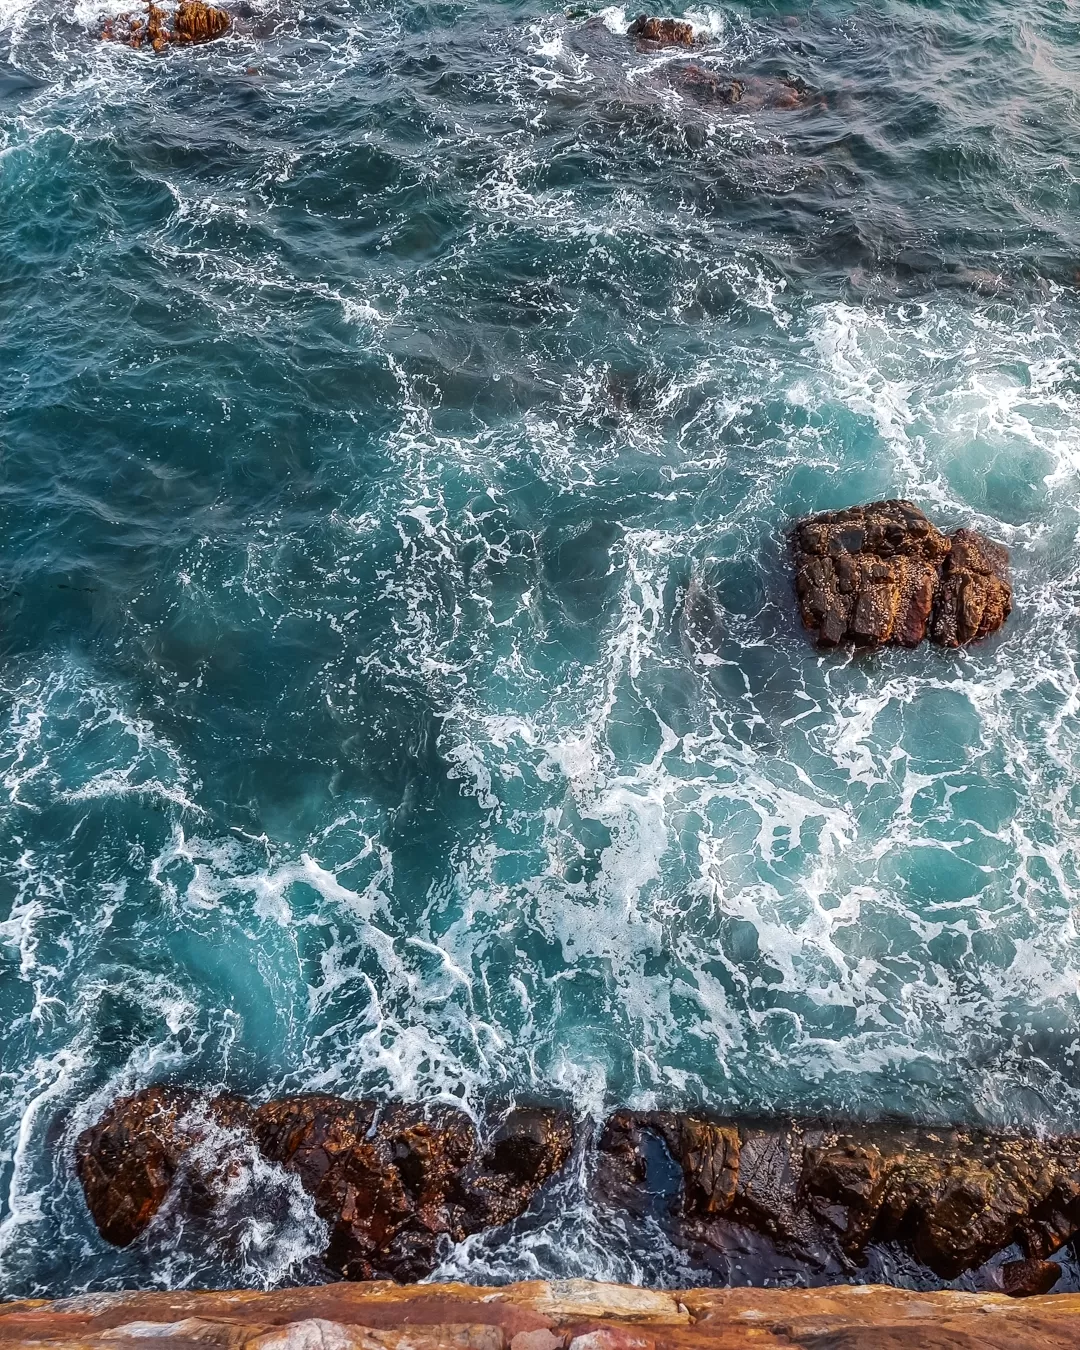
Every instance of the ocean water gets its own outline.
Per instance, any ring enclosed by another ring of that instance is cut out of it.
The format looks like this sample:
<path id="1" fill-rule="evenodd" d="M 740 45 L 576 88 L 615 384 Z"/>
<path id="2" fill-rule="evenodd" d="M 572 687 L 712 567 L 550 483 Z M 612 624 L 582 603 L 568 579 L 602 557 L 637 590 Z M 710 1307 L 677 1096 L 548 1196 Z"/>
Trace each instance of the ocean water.
<path id="1" fill-rule="evenodd" d="M 160 1079 L 263 1096 L 307 1089 L 457 1102 L 476 1114 L 514 1098 L 568 1103 L 586 1134 L 616 1104 L 968 1121 L 1056 1131 L 1080 1126 L 1080 670 L 1080 11 L 1071 0 L 827 0 L 689 9 L 707 44 L 694 53 L 641 51 L 624 34 L 631 11 L 514 1 L 252 0 L 225 41 L 159 57 L 94 40 L 114 0 L 0 0 L 0 1287 L 7 1296 L 143 1285 L 268 1285 L 317 1277 L 321 1230 L 302 1191 L 256 1158 L 236 1175 L 232 1209 L 199 1230 L 167 1208 L 141 1243 L 119 1252 L 97 1238 L 72 1169 L 72 1139 L 117 1094 Z M 944 528 L 973 524 L 1011 548 L 1017 609 L 1002 634 L 969 650 L 817 655 L 797 626 L 786 549 L 793 516 L 888 495 L 910 496 Z M 580 1161 L 524 1220 L 451 1253 L 438 1274 L 476 1280 L 568 1274 L 680 1283 L 686 1258 L 593 1209 Z M 811 91 L 799 108 L 720 105 L 677 77 L 688 61 L 766 92 L 793 76 Z M 716 608 L 700 642 L 679 618 L 689 587 Z"/>

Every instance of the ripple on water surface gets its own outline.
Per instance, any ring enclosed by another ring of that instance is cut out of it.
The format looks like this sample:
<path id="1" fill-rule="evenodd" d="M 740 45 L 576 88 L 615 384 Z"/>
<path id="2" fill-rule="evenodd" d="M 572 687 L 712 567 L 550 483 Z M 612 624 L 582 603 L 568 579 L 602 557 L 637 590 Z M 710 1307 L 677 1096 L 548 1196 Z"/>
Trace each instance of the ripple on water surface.
<path id="1" fill-rule="evenodd" d="M 617 1103 L 1075 1125 L 1077 1098 L 1078 418 L 1076 32 L 1049 6 L 788 5 L 691 11 L 706 43 L 692 54 L 638 51 L 615 8 L 572 19 L 538 4 L 252 6 L 224 42 L 160 58 L 91 39 L 112 5 L 0 4 L 0 376 L 4 413 L 0 963 L 0 1265 L 9 1294 L 142 1284 L 259 1284 L 317 1277 L 322 1239 L 305 1195 L 253 1156 L 237 1173 L 227 1222 L 196 1232 L 168 1210 L 131 1250 L 107 1251 L 93 1232 L 70 1167 L 73 1135 L 119 1092 L 165 1076 L 257 1094 L 308 1089 L 456 1100 L 471 1108 L 519 1094 L 568 1099 L 586 1122 Z M 974 524 L 1012 549 L 1017 606 L 1003 633 L 971 650 L 817 655 L 795 629 L 784 533 L 792 515 L 886 495 L 910 495 L 944 528 Z M 531 1215 L 497 1237 L 472 1238 L 442 1270 L 474 1279 L 581 1273 L 676 1284 L 700 1277 L 654 1233 L 622 1232 L 589 1208 L 574 1168 Z M 712 597 L 720 622 L 695 646 L 678 617 L 689 586 Z M 765 106 L 709 100 L 710 79 L 735 73 Z M 787 78 L 811 90 L 797 109 L 768 106 L 767 91 Z"/>

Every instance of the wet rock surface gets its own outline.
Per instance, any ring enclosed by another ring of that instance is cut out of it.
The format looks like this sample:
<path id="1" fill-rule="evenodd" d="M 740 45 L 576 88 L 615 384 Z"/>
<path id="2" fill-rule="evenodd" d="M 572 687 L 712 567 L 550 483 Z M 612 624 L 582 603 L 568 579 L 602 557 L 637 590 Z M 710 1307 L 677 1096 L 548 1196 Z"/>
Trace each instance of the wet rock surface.
<path id="1" fill-rule="evenodd" d="M 682 1184 L 670 1218 L 675 1239 L 692 1250 L 723 1252 L 731 1249 L 735 1227 L 766 1237 L 778 1252 L 795 1252 L 810 1265 L 841 1275 L 862 1263 L 871 1244 L 895 1244 L 944 1280 L 978 1268 L 1015 1243 L 1029 1259 L 1027 1277 L 1036 1283 L 1054 1273 L 1033 1268 L 1080 1231 L 1080 1138 L 1044 1140 L 988 1132 L 862 1125 L 838 1130 L 817 1123 L 731 1122 L 678 1114 L 618 1112 L 608 1120 L 599 1142 L 595 1185 L 613 1204 L 640 1210 L 648 1180 L 647 1137 L 659 1138 L 680 1170 Z"/>
<path id="2" fill-rule="evenodd" d="M 878 1251 L 896 1250 L 943 1281 L 986 1267 L 975 1285 L 1015 1296 L 1043 1293 L 1060 1277 L 1061 1267 L 1046 1260 L 1080 1233 L 1080 1136 L 1043 1139 L 983 1130 L 776 1120 L 726 1120 L 698 1114 L 616 1111 L 595 1140 L 590 1186 L 603 1205 L 640 1220 L 650 1215 L 691 1258 L 727 1276 L 848 1280 Z M 76 1165 L 90 1211 L 103 1237 L 120 1246 L 139 1238 L 170 1194 L 184 1212 L 212 1207 L 246 1148 L 296 1176 L 328 1228 L 325 1262 L 345 1279 L 416 1281 L 430 1273 L 451 1243 L 515 1219 L 568 1160 L 574 1141 L 569 1116 L 558 1110 L 516 1108 L 483 1136 L 465 1114 L 451 1107 L 383 1104 L 316 1094 L 282 1098 L 255 1107 L 234 1096 L 205 1097 L 160 1085 L 117 1101 L 76 1142 Z"/>
<path id="3" fill-rule="evenodd" d="M 250 1113 L 245 1103 L 235 1098 L 220 1096 L 201 1106 L 195 1093 L 157 1084 L 133 1096 L 118 1099 L 95 1125 L 81 1133 L 76 1144 L 76 1166 L 90 1210 L 101 1235 L 115 1245 L 126 1246 L 142 1234 L 168 1195 L 182 1167 L 215 1126 L 226 1130 L 247 1125 Z M 212 1180 L 198 1168 L 192 1180 L 196 1188 L 212 1186 Z"/>
<path id="4" fill-rule="evenodd" d="M 188 45 L 205 43 L 222 36 L 231 29 L 231 19 L 226 11 L 206 4 L 199 0 L 182 0 L 170 17 L 167 11 L 148 0 L 145 15 L 125 13 L 106 21 L 101 32 L 102 39 L 117 41 L 136 48 L 148 46 L 158 53 L 170 45 Z"/>
<path id="5" fill-rule="evenodd" d="M 1032 1297 L 1048 1293 L 1060 1279 L 1062 1272 L 1059 1263 L 1031 1258 L 1007 1262 L 998 1268 L 993 1285 L 1012 1298 Z"/>
<path id="6" fill-rule="evenodd" d="M 792 534 L 796 587 L 803 623 L 821 648 L 847 643 L 871 648 L 888 644 L 915 647 L 926 637 L 943 646 L 954 647 L 986 637 L 1002 625 L 1012 609 L 1007 549 L 970 530 L 959 529 L 950 537 L 939 531 L 915 505 L 906 500 L 890 500 L 812 516 L 797 523 Z"/>
<path id="7" fill-rule="evenodd" d="M 140 1237 L 181 1175 L 194 1203 L 213 1205 L 214 1173 L 202 1160 L 199 1149 L 216 1126 L 233 1135 L 236 1148 L 253 1141 L 265 1158 L 297 1176 L 331 1231 L 325 1260 L 348 1279 L 419 1279 L 435 1267 L 442 1245 L 514 1219 L 567 1160 L 573 1141 L 569 1118 L 559 1111 L 523 1109 L 510 1112 L 484 1145 L 469 1117 L 454 1109 L 353 1101 L 321 1094 L 278 1099 L 256 1108 L 232 1096 L 201 1100 L 193 1094 L 160 1085 L 115 1102 L 98 1123 L 78 1136 L 75 1163 L 91 1213 L 103 1238 L 122 1246 Z M 212 1149 L 216 1167 L 228 1166 L 228 1138 Z"/>
<path id="8" fill-rule="evenodd" d="M 642 14 L 636 17 L 627 28 L 628 36 L 635 38 L 640 42 L 654 44 L 658 46 L 693 46 L 696 40 L 692 23 L 670 18 L 653 17 Z"/>

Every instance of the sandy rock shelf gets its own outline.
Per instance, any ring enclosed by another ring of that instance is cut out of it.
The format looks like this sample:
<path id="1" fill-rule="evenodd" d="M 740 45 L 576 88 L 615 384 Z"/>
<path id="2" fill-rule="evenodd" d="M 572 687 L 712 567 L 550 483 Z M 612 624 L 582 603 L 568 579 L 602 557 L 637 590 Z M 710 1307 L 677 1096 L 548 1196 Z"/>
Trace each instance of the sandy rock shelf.
<path id="1" fill-rule="evenodd" d="M 712 1347 L 716 1350 L 767 1350 L 768 1346 L 818 1350 L 1074 1350 L 1080 1343 L 1080 1294 L 1047 1295 L 1018 1302 L 999 1295 L 909 1292 L 876 1286 L 823 1288 L 810 1290 L 706 1289 L 666 1292 L 581 1281 L 523 1283 L 497 1288 L 451 1285 L 339 1284 L 272 1291 L 91 1294 L 57 1301 L 21 1301 L 0 1306 L 0 1345 L 36 1346 L 67 1350 L 178 1350 L 183 1347 L 259 1350 L 598 1350 L 662 1350 L 666 1347 Z"/>

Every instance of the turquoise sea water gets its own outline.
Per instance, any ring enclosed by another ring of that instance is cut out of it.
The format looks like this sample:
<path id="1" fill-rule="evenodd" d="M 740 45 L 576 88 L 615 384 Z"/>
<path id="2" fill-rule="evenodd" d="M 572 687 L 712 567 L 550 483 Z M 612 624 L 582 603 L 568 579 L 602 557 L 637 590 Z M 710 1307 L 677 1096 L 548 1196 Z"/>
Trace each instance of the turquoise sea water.
<path id="1" fill-rule="evenodd" d="M 1050 1130 L 1080 1126 L 1080 670 L 1080 12 L 1072 2 L 735 4 L 687 12 L 710 43 L 694 54 L 638 51 L 617 8 L 567 14 L 550 0 L 470 3 L 256 2 L 224 42 L 160 57 L 92 40 L 113 1 L 0 0 L 0 1289 L 11 1295 L 145 1284 L 269 1284 L 317 1277 L 318 1225 L 302 1192 L 256 1161 L 237 1178 L 234 1210 L 197 1233 L 170 1211 L 123 1253 L 97 1238 L 72 1172 L 72 1138 L 117 1094 L 162 1078 L 259 1096 L 306 1089 L 485 1105 L 518 1097 L 568 1102 L 587 1126 L 618 1104 L 997 1122 Z M 969 650 L 816 655 L 796 626 L 784 537 L 792 515 L 887 495 L 909 495 L 944 528 L 974 524 L 1012 549 L 1017 609 L 1002 635 Z M 679 1257 L 595 1214 L 576 1168 L 535 1214 L 450 1255 L 440 1273 L 478 1280 L 543 1274 L 679 1281 Z M 712 105 L 673 68 L 689 60 L 708 70 L 804 80 L 812 95 L 796 110 Z M 702 650 L 689 641 L 678 616 L 691 580 L 714 596 L 718 625 Z"/>

